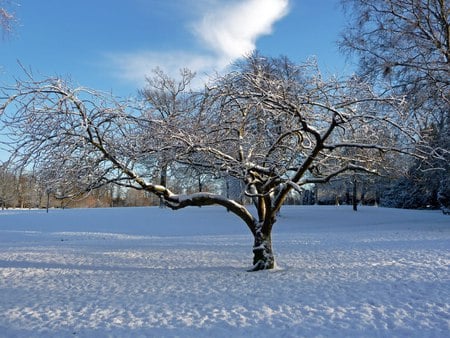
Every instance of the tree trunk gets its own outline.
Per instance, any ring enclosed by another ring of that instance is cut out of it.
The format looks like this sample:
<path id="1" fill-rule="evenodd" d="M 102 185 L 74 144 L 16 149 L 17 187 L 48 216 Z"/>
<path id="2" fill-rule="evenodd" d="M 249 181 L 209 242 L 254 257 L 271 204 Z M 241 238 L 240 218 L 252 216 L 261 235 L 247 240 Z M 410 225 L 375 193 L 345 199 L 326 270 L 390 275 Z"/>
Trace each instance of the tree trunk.
<path id="1" fill-rule="evenodd" d="M 353 210 L 356 211 L 357 211 L 357 202 L 358 204 L 357 195 L 357 182 L 355 176 L 353 179 L 353 191 L 352 202 Z"/>
<path id="2" fill-rule="evenodd" d="M 160 178 L 160 185 L 165 187 L 167 183 L 167 165 L 163 165 L 161 169 Z M 163 198 L 160 198 L 160 208 L 165 208 L 166 206 L 164 202 Z"/>
<path id="3" fill-rule="evenodd" d="M 266 235 L 259 231 L 254 238 L 254 242 L 253 253 L 254 254 L 253 261 L 253 268 L 249 271 L 255 271 L 271 269 L 275 268 L 275 261 L 272 247 L 272 243 L 271 234 Z"/>
<path id="4" fill-rule="evenodd" d="M 47 214 L 49 212 L 50 198 L 50 193 L 51 192 L 47 191 L 47 199 L 46 206 L 46 210 Z"/>

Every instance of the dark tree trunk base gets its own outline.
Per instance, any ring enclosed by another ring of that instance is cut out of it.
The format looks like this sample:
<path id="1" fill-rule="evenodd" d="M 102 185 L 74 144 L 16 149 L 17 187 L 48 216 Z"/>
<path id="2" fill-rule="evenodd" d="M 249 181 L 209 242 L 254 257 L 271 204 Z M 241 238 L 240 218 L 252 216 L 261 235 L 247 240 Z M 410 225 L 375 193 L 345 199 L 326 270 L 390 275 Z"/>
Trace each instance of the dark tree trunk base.
<path id="1" fill-rule="evenodd" d="M 249 271 L 254 271 L 267 270 L 275 268 L 275 260 L 272 248 L 272 243 L 270 235 L 264 235 L 260 233 L 255 236 L 255 241 L 253 251 L 254 256 L 253 259 L 253 267 Z"/>
<path id="2" fill-rule="evenodd" d="M 259 262 L 258 263 L 251 268 L 252 269 L 246 270 L 249 272 L 254 272 L 264 270 L 268 270 L 273 269 L 275 268 L 275 264 L 274 262 L 270 263 L 266 262 L 267 263 Z"/>

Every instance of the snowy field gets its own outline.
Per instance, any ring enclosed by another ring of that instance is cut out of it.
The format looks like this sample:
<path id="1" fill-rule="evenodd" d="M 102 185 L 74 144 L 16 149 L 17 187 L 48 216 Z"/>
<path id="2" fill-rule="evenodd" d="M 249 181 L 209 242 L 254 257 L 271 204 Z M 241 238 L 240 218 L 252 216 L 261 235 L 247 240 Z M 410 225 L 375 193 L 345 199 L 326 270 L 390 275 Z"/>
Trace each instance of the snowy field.
<path id="1" fill-rule="evenodd" d="M 30 211 L 0 211 L 0 337 L 323 337 L 450 337 L 450 217 L 436 211 L 414 211 L 364 207 L 355 214 L 349 207 L 285 207 L 274 229 L 274 248 L 279 268 L 273 271 L 246 273 L 252 258 L 252 239 L 245 226 L 237 218 L 220 208 L 208 207 L 174 211 L 149 208 L 70 210 Z"/>

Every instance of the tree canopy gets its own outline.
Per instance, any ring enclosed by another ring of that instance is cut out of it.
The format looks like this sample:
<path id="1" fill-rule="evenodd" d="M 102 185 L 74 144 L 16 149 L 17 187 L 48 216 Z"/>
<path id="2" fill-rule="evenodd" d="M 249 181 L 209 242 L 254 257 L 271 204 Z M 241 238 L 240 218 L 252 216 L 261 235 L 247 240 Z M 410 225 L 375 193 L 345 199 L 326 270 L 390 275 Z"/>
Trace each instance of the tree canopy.
<path id="1" fill-rule="evenodd" d="M 215 204 L 222 205 L 242 219 L 254 237 L 254 270 L 273 268 L 275 263 L 271 245 L 271 233 L 277 215 L 290 191 L 304 189 L 307 185 L 323 183 L 345 172 L 354 171 L 371 173 L 388 172 L 392 154 L 409 154 L 416 151 L 419 134 L 405 112 L 406 101 L 388 92 L 380 94 L 368 83 L 355 76 L 345 79 L 322 77 L 315 63 L 295 64 L 284 58 L 269 58 L 254 54 L 202 90 L 195 91 L 190 88 L 191 74 L 184 72 L 175 96 L 171 98 L 166 86 L 146 93 L 145 101 L 123 102 L 107 94 L 84 88 L 72 88 L 68 82 L 55 78 L 17 82 L 16 86 L 2 89 L 7 100 L 2 105 L 4 127 L 10 139 L 4 145 L 11 147 L 11 163 L 45 176 L 48 183 L 61 195 L 91 190 L 112 183 L 146 191 L 158 196 L 172 209 Z M 191 194 L 181 194 L 155 181 L 151 171 L 161 164 L 161 157 L 172 172 L 187 167 L 214 174 L 218 178 L 232 177 L 241 181 L 244 192 L 256 205 L 257 215 L 253 215 L 245 205 L 218 192 L 199 191 Z M 164 77 L 166 83 L 178 83 Z"/>

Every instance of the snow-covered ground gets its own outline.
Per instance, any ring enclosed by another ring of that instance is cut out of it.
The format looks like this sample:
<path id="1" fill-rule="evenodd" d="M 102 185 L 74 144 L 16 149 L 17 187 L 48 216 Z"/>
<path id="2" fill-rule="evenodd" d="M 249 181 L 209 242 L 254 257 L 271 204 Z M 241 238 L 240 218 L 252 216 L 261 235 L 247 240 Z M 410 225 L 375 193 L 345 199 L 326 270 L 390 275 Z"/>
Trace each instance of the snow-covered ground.
<path id="1" fill-rule="evenodd" d="M 253 273 L 245 272 L 251 261 L 252 239 L 244 224 L 221 208 L 209 207 L 187 209 L 176 212 L 154 208 L 68 210 L 0 211 L 0 337 L 11 337 L 308 337 L 450 337 L 450 217 L 436 211 L 415 211 L 364 207 L 355 213 L 349 207 L 285 207 L 274 229 L 274 247 L 279 269 Z"/>

